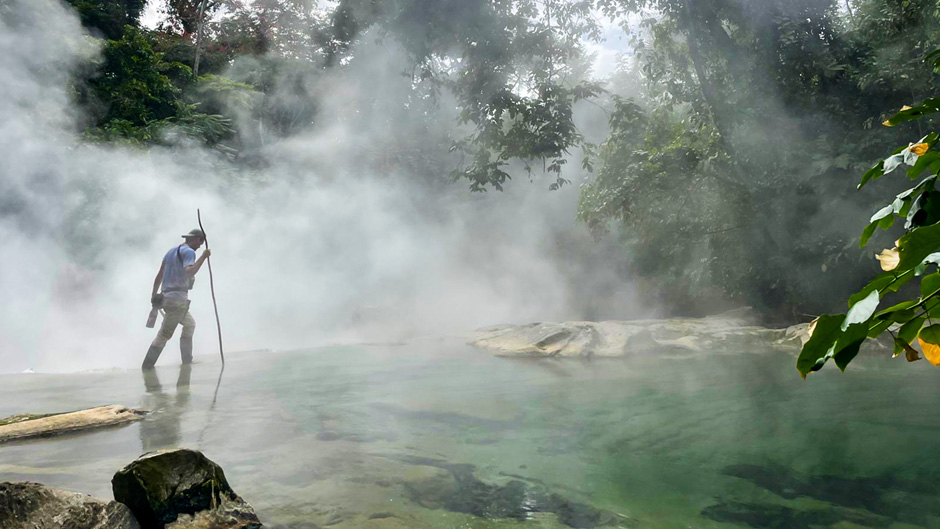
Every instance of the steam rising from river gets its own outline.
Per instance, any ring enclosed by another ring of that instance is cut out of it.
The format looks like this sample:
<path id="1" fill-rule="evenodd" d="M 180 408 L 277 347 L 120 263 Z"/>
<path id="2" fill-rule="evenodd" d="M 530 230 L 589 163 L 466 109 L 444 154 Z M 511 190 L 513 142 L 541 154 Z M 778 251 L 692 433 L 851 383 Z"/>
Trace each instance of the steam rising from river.
<path id="1" fill-rule="evenodd" d="M 0 3 L 0 228 L 0 373 L 27 369 L 61 371 L 138 366 L 154 332 L 144 327 L 151 285 L 162 255 L 196 224 L 196 208 L 201 208 L 210 240 L 221 319 L 227 349 L 286 348 L 349 340 L 396 340 L 424 334 L 454 333 L 488 324 L 556 319 L 645 316 L 619 269 L 626 260 L 611 246 L 596 245 L 574 220 L 578 186 L 551 193 L 537 176 L 531 185 L 520 171 L 505 193 L 469 194 L 464 183 L 449 184 L 446 167 L 438 182 L 421 181 L 407 174 L 364 174 L 358 161 L 367 147 L 393 135 L 409 135 L 411 124 L 392 117 L 397 93 L 407 89 L 410 79 L 400 74 L 407 63 L 392 44 L 363 39 L 373 60 L 320 80 L 308 91 L 325 116 L 311 133 L 264 146 L 261 155 L 271 162 L 261 174 L 241 175 L 214 152 L 192 146 L 146 149 L 83 144 L 69 92 L 70 71 L 98 58 L 97 42 L 84 36 L 76 16 L 54 0 L 14 0 Z M 197 326 L 197 360 L 215 356 L 214 325 L 206 270 L 202 271 L 191 295 Z M 160 363 L 178 363 L 175 340 L 166 349 Z M 365 107 L 373 106 L 364 119 L 343 119 Z M 453 123 L 451 115 L 441 110 L 440 123 Z"/>

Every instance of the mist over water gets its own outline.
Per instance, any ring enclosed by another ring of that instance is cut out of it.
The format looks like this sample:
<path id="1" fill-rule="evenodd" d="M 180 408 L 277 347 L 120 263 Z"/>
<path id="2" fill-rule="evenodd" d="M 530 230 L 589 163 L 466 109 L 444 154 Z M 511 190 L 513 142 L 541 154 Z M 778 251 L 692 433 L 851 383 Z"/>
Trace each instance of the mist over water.
<path id="1" fill-rule="evenodd" d="M 304 88 L 321 114 L 309 132 L 258 147 L 262 169 L 233 170 L 220 153 L 180 142 L 174 147 L 136 148 L 86 143 L 77 132 L 83 119 L 71 104 L 71 74 L 99 57 L 98 44 L 84 33 L 75 14 L 54 0 L 0 2 L 0 128 L 0 243 L 3 247 L 0 284 L 0 372 L 81 370 L 138 365 L 155 331 L 144 327 L 152 281 L 163 254 L 196 224 L 196 209 L 200 207 L 213 253 L 213 268 L 226 349 L 295 348 L 334 341 L 397 340 L 427 334 L 456 333 L 489 324 L 563 319 L 644 317 L 656 313 L 655 304 L 638 301 L 624 271 L 628 261 L 613 239 L 598 245 L 576 221 L 577 183 L 552 193 L 536 175 L 531 183 L 520 170 L 504 193 L 471 194 L 463 182 L 451 183 L 448 165 L 434 183 L 367 163 L 386 142 L 418 133 L 393 94 L 408 89 L 411 79 L 400 75 L 407 61 L 393 43 L 362 39 L 372 59 L 350 69 L 325 73 Z M 202 269 L 192 293 L 197 361 L 214 358 L 216 338 L 206 268 Z M 454 123 L 445 100 L 437 108 L 441 118 L 424 122 Z M 164 352 L 161 363 L 177 362 L 175 339 Z"/>

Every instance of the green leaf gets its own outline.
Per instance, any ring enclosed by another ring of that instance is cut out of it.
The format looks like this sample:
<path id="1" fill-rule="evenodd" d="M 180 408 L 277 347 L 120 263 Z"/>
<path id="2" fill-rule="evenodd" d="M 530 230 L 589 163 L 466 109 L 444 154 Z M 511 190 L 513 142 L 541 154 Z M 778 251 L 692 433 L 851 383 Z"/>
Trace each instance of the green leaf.
<path id="1" fill-rule="evenodd" d="M 909 121 L 915 120 L 927 115 L 940 111 L 940 98 L 932 98 L 926 100 L 920 105 L 915 106 L 899 112 L 887 120 L 886 123 L 889 126 L 894 126 Z"/>
<path id="2" fill-rule="evenodd" d="M 823 315 L 815 320 L 815 328 L 811 337 L 803 346 L 797 361 L 797 368 L 803 378 L 809 373 L 820 369 L 832 354 L 832 349 L 842 332 L 841 327 L 842 323 L 845 319 L 845 315 L 840 314 L 836 315 Z"/>
<path id="3" fill-rule="evenodd" d="M 878 221 L 878 226 L 883 230 L 887 230 L 891 228 L 894 224 L 895 220 L 895 215 L 890 215 Z"/>
<path id="4" fill-rule="evenodd" d="M 940 324 L 935 324 L 924 328 L 920 330 L 919 334 L 919 338 L 924 341 L 931 344 L 940 345 Z"/>
<path id="5" fill-rule="evenodd" d="M 869 336 L 874 337 L 878 335 L 889 326 L 895 322 L 903 324 L 911 320 L 917 315 L 915 310 L 910 310 L 920 302 L 917 300 L 908 300 L 876 313 L 873 319 L 876 321 L 881 322 L 869 329 Z M 878 332 L 874 332 L 876 328 L 882 328 Z M 887 323 L 887 326 L 882 326 L 882 323 Z"/>
<path id="6" fill-rule="evenodd" d="M 879 290 L 872 290 L 866 297 L 853 304 L 848 312 L 842 325 L 842 330 L 845 331 L 849 326 L 868 321 L 876 309 L 880 301 Z"/>
<path id="7" fill-rule="evenodd" d="M 870 223 L 864 228 L 861 236 L 860 241 L 859 247 L 861 248 L 865 247 L 872 236 L 878 228 L 879 221 L 875 221 Z"/>
<path id="8" fill-rule="evenodd" d="M 874 223 L 884 218 L 891 216 L 896 212 L 898 208 L 893 203 L 884 207 L 878 211 L 870 217 L 870 222 Z"/>
<path id="9" fill-rule="evenodd" d="M 893 292 L 898 290 L 914 276 L 912 272 L 904 274 L 897 274 L 893 271 L 889 271 L 878 275 L 868 284 L 849 298 L 849 305 L 850 307 L 869 296 L 874 291 Z"/>
<path id="10" fill-rule="evenodd" d="M 899 264 L 892 272 L 899 273 L 908 271 L 919 265 L 926 257 L 940 249 L 940 223 L 931 225 L 918 227 L 903 236 L 899 239 L 898 250 L 900 258 Z"/>
<path id="11" fill-rule="evenodd" d="M 848 326 L 848 327 L 838 339 L 833 349 L 833 359 L 840 370 L 844 371 L 846 367 L 857 355 L 861 346 L 867 338 L 868 332 L 868 326 L 865 322 Z"/>
<path id="12" fill-rule="evenodd" d="M 893 356 L 898 356 L 901 352 L 905 352 L 903 346 L 897 342 L 902 342 L 910 345 L 916 337 L 926 319 L 925 317 L 918 317 L 902 325 L 897 334 L 894 346 Z"/>
<path id="13" fill-rule="evenodd" d="M 934 151 L 929 151 L 918 158 L 913 166 L 907 170 L 906 175 L 911 178 L 916 178 L 929 168 L 932 163 L 940 160 L 940 152 Z"/>
<path id="14" fill-rule="evenodd" d="M 897 334 L 898 338 L 910 343 L 916 338 L 923 324 L 926 320 L 926 318 L 922 316 L 914 319 L 902 325 Z"/>
<path id="15" fill-rule="evenodd" d="M 877 179 L 884 175 L 884 160 L 881 160 L 873 166 L 864 174 L 860 183 L 858 184 L 857 189 L 863 188 L 870 180 Z"/>
<path id="16" fill-rule="evenodd" d="M 922 277 L 920 287 L 921 297 L 925 298 L 940 289 L 940 273 L 933 273 Z"/>
<path id="17" fill-rule="evenodd" d="M 886 330 L 895 323 L 890 318 L 884 321 L 880 321 L 876 325 L 872 326 L 868 329 L 867 336 L 871 338 L 875 338 L 882 334 Z"/>

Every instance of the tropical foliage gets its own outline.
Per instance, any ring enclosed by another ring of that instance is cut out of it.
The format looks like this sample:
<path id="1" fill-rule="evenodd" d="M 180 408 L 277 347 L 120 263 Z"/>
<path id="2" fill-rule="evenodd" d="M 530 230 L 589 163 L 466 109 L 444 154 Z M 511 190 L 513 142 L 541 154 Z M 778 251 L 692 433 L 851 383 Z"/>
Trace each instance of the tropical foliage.
<path id="1" fill-rule="evenodd" d="M 835 301 L 862 283 L 867 273 L 853 234 L 826 216 L 866 210 L 879 199 L 870 191 L 854 194 L 847 180 L 860 173 L 889 145 L 911 141 L 901 129 L 871 130 L 884 120 L 885 105 L 897 107 L 928 97 L 936 79 L 921 63 L 928 50 L 940 45 L 940 21 L 935 3 L 927 1 L 857 1 L 847 4 L 830 0 L 771 0 L 759 2 L 662 0 L 644 1 L 607 1 L 600 3 L 618 18 L 645 8 L 654 15 L 626 27 L 634 36 L 635 58 L 627 57 L 608 90 L 628 97 L 611 99 L 610 134 L 601 146 L 598 174 L 583 187 L 580 216 L 600 237 L 612 229 L 634 255 L 634 272 L 655 285 L 664 285 L 665 304 L 700 313 L 714 310 L 715 299 L 727 300 L 728 306 L 747 304 L 782 322 L 832 310 Z"/>
<path id="2" fill-rule="evenodd" d="M 889 229 L 898 221 L 903 221 L 905 232 L 891 249 L 886 249 L 876 256 L 883 271 L 849 299 L 849 309 L 846 314 L 822 315 L 810 324 L 808 336 L 796 364 L 802 376 L 821 369 L 830 358 L 842 370 L 855 358 L 864 340 L 888 333 L 894 343 L 894 356 L 904 355 L 908 361 L 920 360 L 920 355 L 915 343 L 931 364 L 940 366 L 940 273 L 937 268 L 940 263 L 940 192 L 935 187 L 940 172 L 940 154 L 935 149 L 940 134 L 930 132 L 917 141 L 898 148 L 890 157 L 880 161 L 863 175 L 859 189 L 872 181 L 905 167 L 904 175 L 911 180 L 922 179 L 914 186 L 898 194 L 891 203 L 875 212 L 862 232 L 860 245 L 864 247 L 877 229 Z M 882 124 L 891 127 L 940 112 L 940 98 L 931 98 L 914 107 L 906 106 Z M 879 311 L 883 300 L 901 291 L 901 300 Z M 935 51 L 926 58 L 934 64 L 934 69 L 940 71 L 940 51 Z M 918 292 L 903 292 L 902 287 L 919 278 Z"/>
<path id="3" fill-rule="evenodd" d="M 199 1 L 159 1 L 162 20 L 155 30 L 140 27 L 141 2 L 129 0 L 70 0 L 91 34 L 103 37 L 101 63 L 77 73 L 76 96 L 89 117 L 86 138 L 146 145 L 206 144 L 223 153 L 235 168 L 264 165 L 264 146 L 334 121 L 379 129 L 353 162 L 379 174 L 403 174 L 440 186 L 448 175 L 475 191 L 504 188 L 511 176 L 526 176 L 556 189 L 580 179 L 579 217 L 597 237 L 617 237 L 630 264 L 624 275 L 657 293 L 656 306 L 693 315 L 746 303 L 781 323 L 837 311 L 842 296 L 866 284 L 871 261 L 848 226 L 882 199 L 867 186 L 857 193 L 850 182 L 891 146 L 920 139 L 933 124 L 932 117 L 896 127 L 881 127 L 885 110 L 929 99 L 937 74 L 922 67 L 924 56 L 940 45 L 940 12 L 934 0 L 575 0 L 341 0 L 324 8 L 309 0 L 209 0 L 198 80 L 192 76 Z M 355 102 L 337 102 L 335 78 L 383 65 L 369 61 L 401 54 L 402 87 L 358 87 Z M 610 21 L 620 24 L 630 48 L 608 80 L 593 77 L 589 49 Z M 583 108 L 607 115 L 606 126 L 586 127 L 577 118 Z M 879 245 L 898 237 L 870 228 L 864 233 Z M 887 179 L 880 184 L 896 195 L 904 189 Z M 920 190 L 910 196 L 926 203 L 933 195 Z M 878 219 L 884 227 L 899 211 Z"/>

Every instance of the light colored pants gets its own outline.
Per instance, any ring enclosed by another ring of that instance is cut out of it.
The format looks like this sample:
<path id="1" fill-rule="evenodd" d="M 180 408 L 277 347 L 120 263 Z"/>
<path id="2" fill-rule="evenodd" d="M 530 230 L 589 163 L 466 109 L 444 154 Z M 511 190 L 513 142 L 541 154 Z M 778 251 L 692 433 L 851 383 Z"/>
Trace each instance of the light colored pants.
<path id="1" fill-rule="evenodd" d="M 164 312 L 162 324 L 156 336 L 151 345 L 162 349 L 173 335 L 177 326 L 181 324 L 182 328 L 181 339 L 192 338 L 195 330 L 195 321 L 189 312 L 190 301 L 170 298 L 164 298 L 162 307 Z"/>

